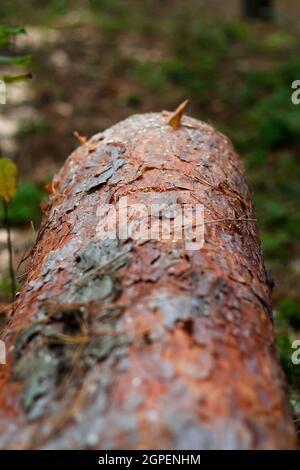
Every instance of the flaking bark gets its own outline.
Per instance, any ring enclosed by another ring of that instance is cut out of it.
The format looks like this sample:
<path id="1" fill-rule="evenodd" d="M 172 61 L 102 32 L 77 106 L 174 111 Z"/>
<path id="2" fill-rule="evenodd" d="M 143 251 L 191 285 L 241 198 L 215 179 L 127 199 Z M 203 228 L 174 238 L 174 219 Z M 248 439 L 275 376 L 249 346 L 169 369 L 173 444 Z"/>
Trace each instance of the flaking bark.
<path id="1" fill-rule="evenodd" d="M 1 448 L 196 449 L 264 449 L 294 448 L 295 436 L 281 370 L 275 353 L 268 282 L 262 258 L 249 190 L 242 175 L 243 167 L 228 139 L 203 122 L 184 116 L 175 130 L 169 124 L 171 113 L 134 116 L 93 137 L 71 155 L 51 185 L 50 199 L 34 252 L 30 273 L 18 299 L 15 313 L 4 335 L 8 352 L 8 364 L 0 369 L 0 402 Z M 140 243 L 131 239 L 101 242 L 96 233 L 100 209 L 105 203 L 115 204 L 126 194 L 129 204 L 157 202 L 187 204 L 203 203 L 205 207 L 205 244 L 201 250 L 187 251 L 183 242 L 151 241 Z"/>

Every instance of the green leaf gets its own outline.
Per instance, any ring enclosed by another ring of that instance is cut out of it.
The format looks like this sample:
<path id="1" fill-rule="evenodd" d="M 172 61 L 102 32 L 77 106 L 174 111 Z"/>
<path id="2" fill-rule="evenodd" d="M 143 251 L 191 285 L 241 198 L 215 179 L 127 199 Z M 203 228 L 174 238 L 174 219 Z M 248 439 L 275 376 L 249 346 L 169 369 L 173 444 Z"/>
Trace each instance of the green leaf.
<path id="1" fill-rule="evenodd" d="M 20 66 L 26 66 L 31 64 L 31 56 L 29 55 L 18 56 L 12 57 L 8 56 L 0 55 L 0 64 L 4 64 Z"/>
<path id="2" fill-rule="evenodd" d="M 7 45 L 10 43 L 11 37 L 12 36 L 16 36 L 22 34 L 26 34 L 26 32 L 24 28 L 22 27 L 14 27 L 0 26 L 0 45 Z"/>
<path id="3" fill-rule="evenodd" d="M 7 158 L 0 158 L 0 197 L 2 197 L 6 203 L 10 203 L 14 197 L 16 193 L 17 186 L 18 172 L 17 166 L 15 164 L 11 159 Z"/>
<path id="4" fill-rule="evenodd" d="M 34 225 L 38 226 L 40 224 L 41 212 L 40 204 L 45 197 L 45 188 L 27 180 L 21 180 L 18 186 L 16 195 L 10 205 L 8 217 L 11 226 L 28 226 L 28 221 L 33 221 Z M 3 220 L 3 209 L 0 203 L 0 220 Z"/>
<path id="5" fill-rule="evenodd" d="M 31 79 L 32 77 L 32 73 L 30 72 L 26 73 L 25 73 L 14 75 L 4 75 L 3 78 L 4 82 L 8 84 L 9 84 L 22 81 Z"/>
<path id="6" fill-rule="evenodd" d="M 25 34 L 26 32 L 24 27 L 12 27 L 0 25 L 0 38 L 4 36 L 11 35 L 16 35 Z"/>

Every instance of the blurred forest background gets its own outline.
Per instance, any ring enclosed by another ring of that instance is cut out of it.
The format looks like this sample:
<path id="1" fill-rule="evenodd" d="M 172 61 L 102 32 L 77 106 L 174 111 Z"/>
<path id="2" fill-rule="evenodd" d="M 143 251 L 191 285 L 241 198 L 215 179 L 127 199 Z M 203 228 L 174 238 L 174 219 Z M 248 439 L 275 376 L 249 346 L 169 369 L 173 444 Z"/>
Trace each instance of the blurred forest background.
<path id="1" fill-rule="evenodd" d="M 296 0 L 276 0 L 273 21 L 246 20 L 241 14 L 242 0 L 75 0 L 50 0 L 43 2 L 36 0 L 0 0 L 0 20 L 2 24 L 25 27 L 28 34 L 18 36 L 9 50 L 10 55 L 27 54 L 32 55 L 32 64 L 20 69 L 33 72 L 33 80 L 13 84 L 8 88 L 7 105 L 0 105 L 0 133 L 2 154 L 16 160 L 21 174 L 17 195 L 10 209 L 10 219 L 13 230 L 15 265 L 19 262 L 26 248 L 34 242 L 32 223 L 38 228 L 41 215 L 40 204 L 45 196 L 44 188 L 69 154 L 78 145 L 73 136 L 74 130 L 89 136 L 132 114 L 165 109 L 173 110 L 183 99 L 190 98 L 189 114 L 211 123 L 230 137 L 246 165 L 248 182 L 252 188 L 266 263 L 275 281 L 274 298 L 274 315 L 279 354 L 290 386 L 290 395 L 296 418 L 300 422 L 300 366 L 291 364 L 291 341 L 300 338 L 300 244 L 300 213 L 298 208 L 300 192 L 300 107 L 291 103 L 291 83 L 300 78 L 300 2 Z M 0 301 L 3 306 L 9 299 L 10 282 L 7 270 L 6 232 L 0 229 Z M 0 62 L 0 77 L 9 70 Z"/>

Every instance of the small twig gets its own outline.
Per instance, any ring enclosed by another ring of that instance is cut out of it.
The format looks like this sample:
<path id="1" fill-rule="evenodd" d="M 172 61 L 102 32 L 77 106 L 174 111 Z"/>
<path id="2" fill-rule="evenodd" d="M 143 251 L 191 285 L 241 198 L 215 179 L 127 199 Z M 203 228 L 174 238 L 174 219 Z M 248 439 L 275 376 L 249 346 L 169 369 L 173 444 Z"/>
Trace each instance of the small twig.
<path id="1" fill-rule="evenodd" d="M 129 254 L 130 250 L 128 248 L 128 250 L 120 254 L 98 266 L 89 271 L 81 277 L 78 280 L 75 284 L 80 286 L 84 284 L 86 280 L 88 280 L 92 277 L 97 274 L 100 274 L 104 269 L 108 267 L 116 261 Z"/>
<path id="2" fill-rule="evenodd" d="M 36 230 L 35 229 L 33 220 L 31 220 L 30 225 L 32 232 L 35 237 L 36 234 Z"/>
<path id="3" fill-rule="evenodd" d="M 186 109 L 189 102 L 189 100 L 187 99 L 177 107 L 175 111 L 172 114 L 169 120 L 168 119 L 168 123 L 173 129 L 177 129 L 180 128 L 181 124 L 181 120 L 184 113 Z"/>
<path id="4" fill-rule="evenodd" d="M 22 279 L 28 275 L 30 273 L 31 269 L 30 269 L 26 271 L 21 274 L 17 275 L 16 278 L 18 280 Z"/>
<path id="5" fill-rule="evenodd" d="M 258 220 L 254 218 L 219 218 L 221 219 L 216 219 L 205 221 L 204 224 L 208 224 L 222 222 L 231 221 L 240 222 L 244 222 L 248 221 L 255 222 Z"/>
<path id="6" fill-rule="evenodd" d="M 82 135 L 77 131 L 74 131 L 73 133 L 74 137 L 78 140 L 81 146 L 85 144 L 87 140 L 87 137 Z"/>
<path id="7" fill-rule="evenodd" d="M 27 255 L 27 248 L 26 248 L 23 253 L 21 258 L 17 266 L 16 270 L 16 274 L 18 274 L 18 272 L 22 264 L 28 259 L 30 255 Z M 23 272 L 20 276 L 16 276 L 18 277 L 22 277 L 23 276 Z"/>
<path id="8" fill-rule="evenodd" d="M 30 248 L 30 250 L 27 246 L 24 251 L 15 271 L 17 275 L 22 264 L 31 256 L 33 251 L 33 247 Z M 30 225 L 34 236 L 36 236 L 36 232 L 33 222 L 32 220 Z M 21 275 L 17 276 L 16 275 L 17 279 L 24 277 L 24 275 L 25 275 L 30 271 L 27 271 L 27 273 L 22 273 Z M 27 255 L 28 248 L 29 250 L 29 252 Z"/>
<path id="9" fill-rule="evenodd" d="M 79 335 L 69 335 L 61 333 L 54 333 L 52 334 L 47 336 L 51 341 L 56 343 L 59 344 L 85 344 L 89 342 L 90 341 L 90 337 L 89 336 Z"/>

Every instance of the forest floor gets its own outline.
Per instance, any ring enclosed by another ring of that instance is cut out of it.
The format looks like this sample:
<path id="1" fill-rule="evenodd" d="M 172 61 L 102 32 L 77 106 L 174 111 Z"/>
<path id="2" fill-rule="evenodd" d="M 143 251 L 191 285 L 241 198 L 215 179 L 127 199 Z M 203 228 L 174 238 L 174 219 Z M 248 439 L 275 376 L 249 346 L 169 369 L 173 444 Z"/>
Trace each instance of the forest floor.
<path id="1" fill-rule="evenodd" d="M 294 0 L 279 2 L 275 21 L 271 23 L 248 22 L 241 19 L 238 10 L 239 1 L 215 1 L 192 0 L 185 2 L 149 0 L 135 1 L 107 0 L 73 1 L 49 0 L 45 6 L 33 0 L 1 0 L 0 13 L 2 23 L 26 26 L 27 34 L 16 42 L 15 51 L 32 54 L 32 71 L 34 76 L 32 81 L 13 85 L 9 90 L 7 106 L 1 106 L 0 127 L 2 151 L 17 160 L 21 175 L 18 193 L 11 209 L 16 266 L 27 248 L 32 245 L 34 238 L 31 222 L 37 227 L 40 221 L 39 205 L 45 196 L 44 187 L 77 144 L 73 136 L 74 130 L 89 136 L 134 113 L 172 109 L 185 98 L 190 98 L 189 114 L 211 123 L 230 137 L 245 163 L 249 183 L 254 193 L 254 199 L 266 262 L 274 277 L 274 316 L 278 339 L 278 352 L 289 383 L 291 400 L 298 420 L 300 416 L 300 367 L 291 363 L 291 341 L 300 338 L 300 216 L 298 206 L 300 191 L 299 177 L 300 123 L 300 107 L 291 103 L 291 83 L 300 77 L 299 43 L 300 39 L 300 4 Z M 7 262 L 5 231 L 0 230 L 0 300 L 3 304 L 9 300 L 10 284 L 6 268 Z"/>

